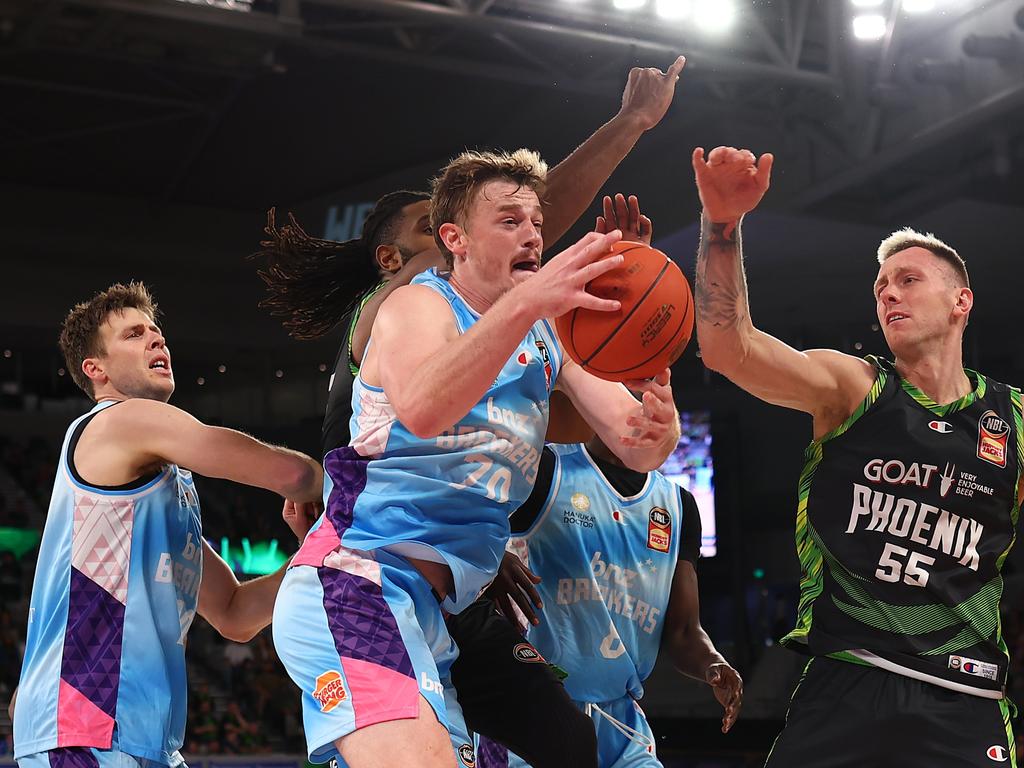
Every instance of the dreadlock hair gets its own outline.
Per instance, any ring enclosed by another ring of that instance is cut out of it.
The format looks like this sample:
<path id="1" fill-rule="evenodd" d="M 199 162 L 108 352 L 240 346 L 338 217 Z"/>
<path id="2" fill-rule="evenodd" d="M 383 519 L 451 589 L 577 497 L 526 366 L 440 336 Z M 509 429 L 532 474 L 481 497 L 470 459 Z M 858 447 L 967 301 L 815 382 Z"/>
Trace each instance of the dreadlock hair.
<path id="1" fill-rule="evenodd" d="M 287 224 L 278 228 L 275 223 L 275 209 L 270 209 L 264 231 L 268 239 L 260 242 L 261 248 L 249 257 L 261 260 L 267 265 L 257 271 L 270 294 L 259 303 L 274 316 L 282 319 L 283 326 L 294 339 L 307 340 L 319 338 L 336 326 L 365 292 L 381 277 L 375 258 L 376 248 L 394 242 L 402 210 L 410 204 L 429 199 L 429 195 L 421 192 L 402 190 L 380 197 L 366 219 L 360 237 L 343 242 L 321 239 L 308 235 L 289 212 Z"/>

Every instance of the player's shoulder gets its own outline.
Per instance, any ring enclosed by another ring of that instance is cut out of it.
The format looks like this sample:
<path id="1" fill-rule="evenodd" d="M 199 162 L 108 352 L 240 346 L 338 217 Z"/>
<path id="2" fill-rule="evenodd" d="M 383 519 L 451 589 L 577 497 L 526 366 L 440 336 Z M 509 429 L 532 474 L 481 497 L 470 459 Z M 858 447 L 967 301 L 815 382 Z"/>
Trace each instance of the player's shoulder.
<path id="1" fill-rule="evenodd" d="M 99 411 L 87 428 L 91 431 L 100 432 L 135 432 L 150 429 L 158 425 L 184 416 L 190 418 L 184 411 L 163 401 L 141 398 L 130 398 Z"/>
<path id="2" fill-rule="evenodd" d="M 409 319 L 419 319 L 418 315 L 414 316 L 409 313 L 413 312 L 420 313 L 424 312 L 433 313 L 450 313 L 447 299 L 437 290 L 428 284 L 416 283 L 399 287 L 392 291 L 381 304 L 379 315 L 386 317 L 401 317 Z"/>

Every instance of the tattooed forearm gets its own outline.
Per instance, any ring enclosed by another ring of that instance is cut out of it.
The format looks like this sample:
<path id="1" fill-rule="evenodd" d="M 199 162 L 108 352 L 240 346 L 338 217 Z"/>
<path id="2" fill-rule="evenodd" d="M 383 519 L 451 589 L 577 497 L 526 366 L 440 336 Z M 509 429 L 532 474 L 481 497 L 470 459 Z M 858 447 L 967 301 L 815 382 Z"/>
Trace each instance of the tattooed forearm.
<path id="1" fill-rule="evenodd" d="M 695 287 L 695 299 L 698 322 L 725 330 L 735 328 L 748 317 L 747 289 L 742 264 L 742 250 L 739 221 L 727 224 L 711 222 L 702 215 L 701 239 L 697 257 Z"/>

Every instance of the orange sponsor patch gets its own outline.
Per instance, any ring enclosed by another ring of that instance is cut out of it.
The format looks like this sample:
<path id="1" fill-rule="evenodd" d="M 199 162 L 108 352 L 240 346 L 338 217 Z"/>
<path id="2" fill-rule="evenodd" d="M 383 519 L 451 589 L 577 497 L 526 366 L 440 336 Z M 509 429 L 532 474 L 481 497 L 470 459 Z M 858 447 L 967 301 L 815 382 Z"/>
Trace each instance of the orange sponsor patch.
<path id="1" fill-rule="evenodd" d="M 322 712 L 330 712 L 348 698 L 347 694 L 339 672 L 332 670 L 319 675 L 316 680 L 316 685 L 312 695 L 320 705 Z"/>

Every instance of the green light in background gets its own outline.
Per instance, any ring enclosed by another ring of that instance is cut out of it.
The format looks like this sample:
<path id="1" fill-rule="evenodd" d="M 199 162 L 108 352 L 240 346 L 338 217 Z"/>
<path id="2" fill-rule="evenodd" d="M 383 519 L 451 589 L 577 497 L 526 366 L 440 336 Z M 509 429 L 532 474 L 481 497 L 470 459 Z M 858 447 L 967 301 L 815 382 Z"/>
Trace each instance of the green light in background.
<path id="1" fill-rule="evenodd" d="M 252 543 L 246 536 L 242 538 L 239 545 L 232 545 L 227 537 L 222 537 L 220 549 L 221 556 L 235 572 L 248 575 L 263 575 L 272 573 L 280 568 L 287 560 L 287 555 L 279 550 L 278 540 L 274 539 Z"/>
<path id="2" fill-rule="evenodd" d="M 753 574 L 754 578 L 759 580 L 764 578 L 765 572 L 763 568 L 758 567 L 753 570 Z"/>

